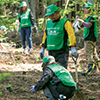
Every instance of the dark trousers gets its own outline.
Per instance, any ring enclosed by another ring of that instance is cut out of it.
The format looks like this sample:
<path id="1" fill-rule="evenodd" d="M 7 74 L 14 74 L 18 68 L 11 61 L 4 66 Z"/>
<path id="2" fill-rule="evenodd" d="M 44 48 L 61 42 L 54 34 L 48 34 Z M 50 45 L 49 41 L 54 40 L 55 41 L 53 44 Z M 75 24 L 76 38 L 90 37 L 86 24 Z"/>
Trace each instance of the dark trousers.
<path id="1" fill-rule="evenodd" d="M 61 84 L 63 83 L 59 83 L 57 86 L 55 85 L 48 84 L 44 90 L 45 95 L 48 99 L 46 100 L 58 100 L 60 94 L 64 94 L 62 95 L 66 96 L 66 99 L 63 100 L 67 100 L 73 96 L 75 92 L 75 87 L 71 86 L 65 86 Z"/>
<path id="2" fill-rule="evenodd" d="M 49 55 L 51 55 L 55 58 L 56 62 L 58 62 L 59 63 L 67 69 L 68 61 L 69 53 L 69 49 L 68 51 L 62 50 L 51 50 L 50 52 L 49 50 Z"/>

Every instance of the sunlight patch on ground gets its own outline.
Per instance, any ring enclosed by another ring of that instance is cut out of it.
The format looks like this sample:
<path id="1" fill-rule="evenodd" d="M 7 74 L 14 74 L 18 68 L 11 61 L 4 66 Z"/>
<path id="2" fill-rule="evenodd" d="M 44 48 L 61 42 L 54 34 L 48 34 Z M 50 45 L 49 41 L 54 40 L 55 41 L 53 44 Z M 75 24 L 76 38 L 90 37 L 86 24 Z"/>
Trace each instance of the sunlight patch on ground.
<path id="1" fill-rule="evenodd" d="M 13 72 L 20 71 L 30 71 L 37 70 L 42 71 L 41 65 L 43 64 L 24 64 L 14 65 L 16 66 L 12 65 L 4 65 L 3 63 L 0 67 L 0 70 L 5 71 L 15 71 Z"/>

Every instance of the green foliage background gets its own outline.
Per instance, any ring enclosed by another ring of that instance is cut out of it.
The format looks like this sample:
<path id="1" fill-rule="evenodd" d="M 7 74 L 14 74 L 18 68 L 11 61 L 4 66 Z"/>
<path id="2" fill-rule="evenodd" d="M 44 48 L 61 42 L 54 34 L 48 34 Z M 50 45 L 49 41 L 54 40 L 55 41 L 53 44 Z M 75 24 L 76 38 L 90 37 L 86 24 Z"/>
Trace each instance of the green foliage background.
<path id="1" fill-rule="evenodd" d="M 16 12 L 17 14 L 20 4 L 20 2 L 23 0 L 0 0 L 0 26 L 4 25 L 5 26 L 7 27 L 7 31 L 16 31 L 17 29 L 17 24 L 16 20 L 18 19 L 17 16 L 13 16 L 15 15 Z M 68 0 L 66 0 L 66 2 L 62 4 L 61 6 L 60 4 L 59 10 L 61 15 L 63 15 L 64 11 L 65 12 L 65 16 L 68 17 L 67 14 L 68 16 L 70 12 L 75 12 L 75 14 L 79 14 L 82 19 L 85 19 L 82 17 L 84 13 L 84 10 L 83 5 L 89 0 L 70 0 L 69 1 L 67 8 L 65 10 L 66 3 Z M 99 20 L 100 22 L 100 2 L 99 0 L 95 0 L 95 2 L 94 9 L 95 9 L 92 13 L 97 17 L 98 25 L 98 31 L 100 31 L 99 24 L 100 24 Z M 36 19 L 38 23 L 38 27 L 39 31 L 43 31 L 45 26 L 43 25 L 45 25 L 48 18 L 44 18 L 43 14 L 42 17 L 42 18 L 35 17 L 39 19 Z M 37 2 L 40 4 L 44 6 L 45 5 L 46 7 L 51 4 L 57 4 L 58 2 L 62 2 L 62 0 L 42 0 L 41 2 Z M 75 4 L 79 4 L 79 8 L 77 9 L 79 9 L 76 13 L 75 7 Z M 76 16 L 74 16 L 70 19 L 74 21 L 75 20 L 74 17 Z M 42 12 L 44 10 L 43 8 Z M 37 12 L 36 10 L 35 12 Z"/>
<path id="2" fill-rule="evenodd" d="M 17 17 L 14 16 L 14 13 L 17 12 L 17 9 L 19 5 L 21 0 L 0 0 L 0 26 L 4 26 L 8 28 L 7 29 L 8 31 L 12 31 L 16 30 L 16 21 Z"/>

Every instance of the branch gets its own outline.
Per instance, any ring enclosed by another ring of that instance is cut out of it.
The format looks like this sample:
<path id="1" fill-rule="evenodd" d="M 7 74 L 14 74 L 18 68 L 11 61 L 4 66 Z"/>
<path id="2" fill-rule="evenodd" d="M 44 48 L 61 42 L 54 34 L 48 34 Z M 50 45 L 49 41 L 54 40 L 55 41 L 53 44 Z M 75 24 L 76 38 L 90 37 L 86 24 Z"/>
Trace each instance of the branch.
<path id="1" fill-rule="evenodd" d="M 65 11 L 67 8 L 69 1 L 70 0 L 67 0 L 65 8 L 63 15 L 64 18 L 65 12 Z"/>

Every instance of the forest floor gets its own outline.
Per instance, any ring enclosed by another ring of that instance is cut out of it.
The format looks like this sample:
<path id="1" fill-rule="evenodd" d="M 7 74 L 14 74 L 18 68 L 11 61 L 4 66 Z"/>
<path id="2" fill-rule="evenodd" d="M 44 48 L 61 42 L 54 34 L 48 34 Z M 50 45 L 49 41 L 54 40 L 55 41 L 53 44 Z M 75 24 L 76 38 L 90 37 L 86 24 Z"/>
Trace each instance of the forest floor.
<path id="1" fill-rule="evenodd" d="M 24 50 L 22 48 L 18 48 L 18 45 L 17 48 L 12 46 L 12 44 L 8 44 L 8 46 L 9 47 L 4 47 L 7 49 L 0 50 L 0 92 L 2 92 L 2 95 L 0 95 L 0 100 L 46 100 L 46 98 L 43 92 L 43 90 L 39 91 L 38 92 L 33 94 L 33 93 L 30 92 L 30 88 L 31 86 L 36 84 L 39 80 L 41 77 L 42 73 L 42 69 L 41 67 L 42 63 L 42 59 L 39 58 L 39 53 L 41 49 L 42 48 L 38 45 L 40 41 L 40 39 L 36 40 L 38 38 L 34 38 L 35 44 L 34 42 L 33 47 L 33 52 L 32 54 L 26 53 L 28 54 L 22 54 L 20 53 Z M 79 56 L 77 61 L 77 65 L 79 84 L 79 90 L 81 93 L 82 100 L 88 100 L 88 97 L 91 97 L 96 98 L 92 100 L 100 100 L 100 72 L 97 67 L 97 71 L 87 76 L 82 76 L 81 73 L 82 71 L 87 70 L 87 62 L 83 46 L 83 42 L 82 38 L 77 38 L 77 47 L 76 47 L 79 54 Z M 71 74 L 76 82 L 75 71 L 75 65 L 73 59 L 72 61 L 71 53 L 69 57 L 68 69 Z M 16 44 L 19 44 L 21 40 L 20 40 L 19 36 L 13 35 L 10 34 L 9 36 L 14 40 L 10 40 L 14 42 L 16 41 Z M 100 48 L 100 42 L 98 42 L 97 43 L 97 51 L 100 58 L 99 46 Z M 69 100 L 78 100 L 75 94 L 75 96 Z M 8 86 L 11 86 L 11 90 L 7 89 Z M 45 49 L 45 57 L 48 53 Z M 1 79 L 1 76 L 5 77 L 5 79 Z M 100 41 L 100 36 L 98 40 L 99 41 Z M 5 43 L 3 44 L 7 44 L 8 43 Z M 9 75 L 7 74 L 8 72 L 9 74 Z M 24 73 L 25 72 L 27 73 Z M 6 76 L 7 75 L 9 76 Z"/>

